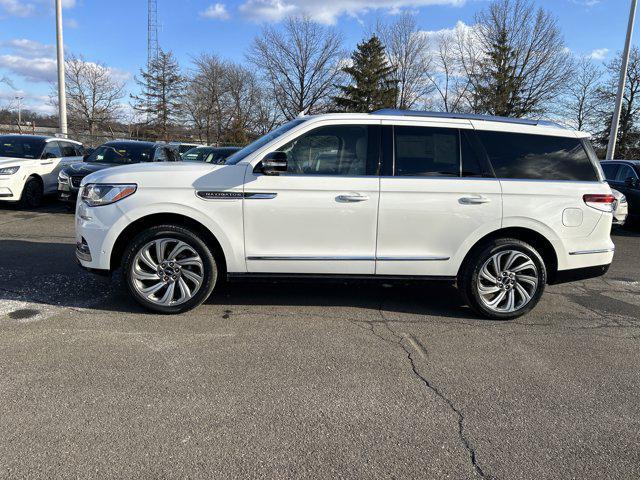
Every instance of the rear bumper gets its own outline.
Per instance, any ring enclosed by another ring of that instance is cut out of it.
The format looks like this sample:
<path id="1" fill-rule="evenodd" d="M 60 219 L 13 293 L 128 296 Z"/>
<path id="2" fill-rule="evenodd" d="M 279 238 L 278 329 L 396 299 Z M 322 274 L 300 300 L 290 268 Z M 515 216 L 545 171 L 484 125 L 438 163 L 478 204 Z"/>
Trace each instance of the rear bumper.
<path id="1" fill-rule="evenodd" d="M 549 282 L 550 285 L 554 285 L 601 277 L 607 273 L 610 267 L 610 263 L 605 265 L 595 266 L 559 271 L 555 275 Z"/>

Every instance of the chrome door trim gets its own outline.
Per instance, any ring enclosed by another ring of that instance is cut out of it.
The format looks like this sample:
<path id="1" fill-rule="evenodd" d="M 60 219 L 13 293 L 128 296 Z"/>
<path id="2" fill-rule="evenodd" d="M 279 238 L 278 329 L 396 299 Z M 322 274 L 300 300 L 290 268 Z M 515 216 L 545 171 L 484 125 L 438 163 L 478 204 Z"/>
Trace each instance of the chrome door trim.
<path id="1" fill-rule="evenodd" d="M 277 197 L 277 193 L 251 193 L 247 192 L 243 195 L 245 199 L 273 199 Z"/>
<path id="2" fill-rule="evenodd" d="M 205 191 L 201 190 L 196 192 L 196 196 L 205 200 L 227 200 L 250 199 L 272 199 L 277 197 L 277 193 L 242 192 L 234 191 Z"/>
<path id="3" fill-rule="evenodd" d="M 321 256 L 248 256 L 247 261 L 375 261 L 375 257 L 333 257 L 329 256 L 325 257 Z"/>
<path id="4" fill-rule="evenodd" d="M 612 248 L 590 250 L 588 250 L 571 252 L 568 254 L 572 256 L 579 255 L 599 254 L 606 253 L 610 253 L 615 252 L 615 247 Z"/>
<path id="5" fill-rule="evenodd" d="M 353 257 L 323 256 L 249 256 L 245 259 L 249 261 L 448 261 L 450 257 L 437 256 L 415 257 L 380 257 L 354 256 Z"/>
<path id="6" fill-rule="evenodd" d="M 450 260 L 450 257 L 440 256 L 425 256 L 423 257 L 378 257 L 376 261 L 446 261 Z"/>

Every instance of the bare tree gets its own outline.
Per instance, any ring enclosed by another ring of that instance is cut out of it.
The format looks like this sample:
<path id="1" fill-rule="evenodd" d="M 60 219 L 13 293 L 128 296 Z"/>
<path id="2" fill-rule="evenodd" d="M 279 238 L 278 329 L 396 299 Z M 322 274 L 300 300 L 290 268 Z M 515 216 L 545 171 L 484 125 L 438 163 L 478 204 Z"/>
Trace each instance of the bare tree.
<path id="1" fill-rule="evenodd" d="M 459 29 L 455 31 L 446 31 L 436 34 L 433 39 L 434 46 L 432 56 L 432 69 L 429 73 L 428 77 L 434 88 L 436 95 L 436 108 L 448 112 L 457 112 L 464 111 L 469 109 L 471 82 L 465 71 L 463 62 L 461 58 L 466 47 L 466 33 Z"/>
<path id="2" fill-rule="evenodd" d="M 340 72 L 339 64 L 342 57 L 342 40 L 340 35 L 333 29 L 319 25 L 307 17 L 292 17 L 285 21 L 282 29 L 278 30 L 273 27 L 265 27 L 262 32 L 254 41 L 247 56 L 249 62 L 258 69 L 271 89 L 271 93 L 284 117 L 293 118 L 301 112 L 314 113 L 325 110 Z"/>
<path id="3" fill-rule="evenodd" d="M 570 75 L 571 59 L 556 20 L 550 13 L 540 8 L 536 9 L 531 0 L 494 0 L 478 14 L 464 55 L 460 55 L 473 88 L 474 98 L 472 108 L 480 113 L 519 117 L 542 115 L 548 107 L 548 102 L 556 97 L 564 86 Z"/>
<path id="4" fill-rule="evenodd" d="M 599 91 L 601 84 L 603 73 L 600 67 L 594 63 L 591 59 L 584 57 L 578 59 L 574 64 L 573 70 L 562 99 L 559 103 L 561 117 L 573 127 L 579 130 L 588 130 L 593 131 L 598 128 Z"/>
<path id="5" fill-rule="evenodd" d="M 376 32 L 384 44 L 389 63 L 394 71 L 394 79 L 397 85 L 398 91 L 396 106 L 401 109 L 410 109 L 420 102 L 424 102 L 425 97 L 433 92 L 433 84 L 429 80 L 429 74 L 433 67 L 429 53 L 429 38 L 418 29 L 415 14 L 402 13 L 395 22 L 388 24 L 377 22 Z"/>
<path id="6" fill-rule="evenodd" d="M 87 132 L 91 135 L 95 135 L 98 128 L 105 128 L 122 117 L 121 102 L 124 96 L 125 81 L 114 78 L 113 72 L 103 64 L 84 61 L 82 57 L 70 55 L 65 63 L 65 73 L 68 115 L 71 125 Z M 52 103 L 57 105 L 57 96 L 51 95 Z"/>

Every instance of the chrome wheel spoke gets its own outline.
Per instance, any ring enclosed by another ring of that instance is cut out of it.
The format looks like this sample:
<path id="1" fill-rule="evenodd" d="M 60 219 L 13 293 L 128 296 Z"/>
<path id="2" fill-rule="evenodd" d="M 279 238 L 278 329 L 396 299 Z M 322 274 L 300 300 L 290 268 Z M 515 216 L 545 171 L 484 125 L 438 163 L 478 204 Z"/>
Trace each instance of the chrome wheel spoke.
<path id="1" fill-rule="evenodd" d="M 182 242 L 178 242 L 173 248 L 167 257 L 168 260 L 175 261 L 177 256 L 183 252 L 187 250 L 191 250 L 191 246 L 190 248 L 186 243 Z"/>
<path id="2" fill-rule="evenodd" d="M 490 273 L 488 269 L 488 265 L 485 265 L 481 270 L 479 275 L 491 283 L 496 284 L 498 283 L 497 277 Z"/>
<path id="3" fill-rule="evenodd" d="M 527 261 L 521 265 L 517 267 L 511 269 L 512 272 L 517 273 L 528 269 L 537 270 L 532 260 L 528 259 L 527 260 Z"/>
<path id="4" fill-rule="evenodd" d="M 158 302 L 164 305 L 170 305 L 172 302 L 174 294 L 175 288 L 175 283 L 169 283 L 166 291 L 162 298 Z"/>
<path id="5" fill-rule="evenodd" d="M 530 301 L 532 297 L 521 284 L 516 284 L 516 290 L 520 296 L 522 300 L 519 306 L 517 307 L 525 305 Z"/>
<path id="6" fill-rule="evenodd" d="M 182 276 L 190 281 L 195 284 L 195 289 L 199 289 L 201 285 L 202 281 L 202 276 L 199 275 L 189 270 L 183 270 L 182 272 Z"/>
<path id="7" fill-rule="evenodd" d="M 177 301 L 181 301 L 184 299 L 188 299 L 192 297 L 191 290 L 184 280 L 183 278 L 179 278 L 178 283 L 178 285 L 180 293 L 180 297 Z"/>
<path id="8" fill-rule="evenodd" d="M 497 308 L 499 304 L 503 301 L 506 296 L 506 292 L 505 291 L 501 291 L 494 299 L 487 303 L 490 307 Z"/>
<path id="9" fill-rule="evenodd" d="M 202 269 L 203 265 L 202 261 L 199 256 L 196 255 L 195 257 L 191 257 L 183 259 L 176 260 L 176 263 L 182 267 L 189 266 L 193 266 L 198 267 Z"/>
<path id="10" fill-rule="evenodd" d="M 140 290 L 146 297 L 150 297 L 155 293 L 165 286 L 165 283 L 161 282 L 159 282 L 149 287 L 143 288 Z"/>
<path id="11" fill-rule="evenodd" d="M 483 285 L 479 285 L 478 289 L 482 295 L 487 295 L 496 293 L 500 291 L 500 287 L 496 285 L 487 286 Z"/>
<path id="12" fill-rule="evenodd" d="M 512 289 L 507 292 L 507 303 L 505 307 L 506 312 L 511 312 L 515 310 L 515 293 L 513 289 Z"/>
<path id="13" fill-rule="evenodd" d="M 517 281 L 526 283 L 532 286 L 532 287 L 536 287 L 538 282 L 537 278 L 535 277 L 523 275 L 518 275 L 517 277 Z"/>
<path id="14" fill-rule="evenodd" d="M 139 257 L 140 255 L 140 260 L 150 268 L 154 270 L 158 269 L 158 264 L 153 260 L 150 254 L 150 247 L 146 247 L 140 252 Z"/>
<path id="15" fill-rule="evenodd" d="M 133 277 L 137 280 L 155 281 L 159 281 L 160 277 L 157 272 L 153 272 L 151 273 L 147 272 L 137 269 L 134 268 Z"/>

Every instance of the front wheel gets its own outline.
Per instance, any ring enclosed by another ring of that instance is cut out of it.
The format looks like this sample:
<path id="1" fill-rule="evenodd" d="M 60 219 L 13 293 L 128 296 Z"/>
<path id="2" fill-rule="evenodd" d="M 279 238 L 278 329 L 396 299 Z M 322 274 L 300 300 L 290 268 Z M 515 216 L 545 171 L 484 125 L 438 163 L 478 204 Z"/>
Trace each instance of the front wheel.
<path id="1" fill-rule="evenodd" d="M 24 185 L 21 197 L 19 201 L 19 206 L 23 208 L 36 208 L 41 206 L 44 194 L 43 183 L 37 178 L 31 176 Z"/>
<path id="2" fill-rule="evenodd" d="M 465 299 L 472 309 L 484 317 L 499 320 L 506 320 L 520 317 L 533 309 L 543 294 L 547 279 L 547 274 L 544 262 L 540 255 L 531 245 L 516 239 L 498 239 L 490 242 L 471 256 L 461 272 L 458 281 Z"/>
<path id="3" fill-rule="evenodd" d="M 170 225 L 151 227 L 136 236 L 125 252 L 123 262 L 125 280 L 129 291 L 136 301 L 149 310 L 161 313 L 175 314 L 187 311 L 200 305 L 210 296 L 216 284 L 218 276 L 218 268 L 213 254 L 198 234 L 180 226 Z"/>

